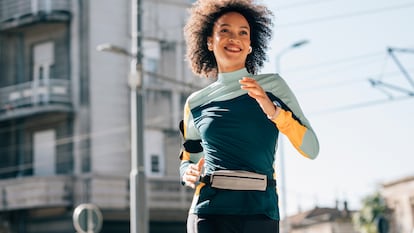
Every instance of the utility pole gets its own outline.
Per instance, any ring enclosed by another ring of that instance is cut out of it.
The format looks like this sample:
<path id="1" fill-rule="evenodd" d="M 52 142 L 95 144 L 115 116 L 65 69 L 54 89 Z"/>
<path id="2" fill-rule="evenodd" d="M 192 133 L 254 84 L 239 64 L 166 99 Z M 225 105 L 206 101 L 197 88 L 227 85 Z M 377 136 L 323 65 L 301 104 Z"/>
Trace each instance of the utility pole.
<path id="1" fill-rule="evenodd" d="M 149 233 L 148 218 L 148 213 L 146 189 L 146 180 L 144 158 L 144 117 L 143 80 L 143 68 L 142 59 L 143 55 L 142 50 L 142 0 L 131 0 L 131 47 L 130 51 L 118 46 L 107 43 L 96 46 L 98 51 L 105 51 L 123 55 L 130 58 L 129 84 L 130 90 L 130 137 L 131 143 L 130 154 L 131 158 L 130 183 L 130 233 Z"/>
<path id="2" fill-rule="evenodd" d="M 289 223 L 287 214 L 287 210 L 286 187 L 286 183 L 285 160 L 284 141 L 284 136 L 285 135 L 279 134 L 278 145 L 278 150 L 280 158 L 280 165 L 281 181 L 282 185 L 281 190 L 281 197 L 280 195 L 281 203 L 281 211 L 282 215 L 283 213 L 283 218 L 282 223 L 283 221 L 282 233 L 286 233 L 289 232 Z M 276 58 L 275 64 L 276 68 L 276 72 L 281 73 L 280 62 L 282 56 L 287 52 L 293 49 L 298 48 L 309 43 L 309 41 L 307 40 L 302 40 L 292 44 L 279 52 Z"/>
<path id="3" fill-rule="evenodd" d="M 144 152 L 143 148 L 144 144 L 143 135 L 144 135 L 143 92 L 142 46 L 142 0 L 131 0 L 131 57 L 129 81 L 130 86 L 131 116 L 131 161 L 130 184 L 130 233 L 148 233 L 148 209 L 146 205 L 146 181 L 144 161 Z"/>

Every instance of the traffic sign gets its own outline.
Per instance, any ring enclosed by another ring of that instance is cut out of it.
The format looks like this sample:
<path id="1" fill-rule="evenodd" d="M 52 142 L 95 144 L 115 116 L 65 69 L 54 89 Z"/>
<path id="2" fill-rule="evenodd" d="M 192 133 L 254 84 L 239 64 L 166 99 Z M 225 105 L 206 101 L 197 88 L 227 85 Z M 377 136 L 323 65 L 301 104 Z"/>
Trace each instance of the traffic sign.
<path id="1" fill-rule="evenodd" d="M 81 204 L 75 208 L 73 215 L 73 223 L 75 228 L 78 232 L 79 233 L 99 233 L 102 227 L 102 223 L 103 219 L 102 214 L 100 210 L 96 205 L 89 203 L 84 203 L 86 204 Z"/>

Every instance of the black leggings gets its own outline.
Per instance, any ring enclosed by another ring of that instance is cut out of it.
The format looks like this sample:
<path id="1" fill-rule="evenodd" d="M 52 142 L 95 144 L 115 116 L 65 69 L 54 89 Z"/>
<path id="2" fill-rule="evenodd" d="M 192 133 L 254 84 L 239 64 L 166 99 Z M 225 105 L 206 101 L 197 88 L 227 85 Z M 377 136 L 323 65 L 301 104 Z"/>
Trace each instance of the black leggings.
<path id="1" fill-rule="evenodd" d="M 187 221 L 187 233 L 259 233 L 279 233 L 279 221 L 271 219 L 264 215 L 203 215 L 189 214 Z"/>

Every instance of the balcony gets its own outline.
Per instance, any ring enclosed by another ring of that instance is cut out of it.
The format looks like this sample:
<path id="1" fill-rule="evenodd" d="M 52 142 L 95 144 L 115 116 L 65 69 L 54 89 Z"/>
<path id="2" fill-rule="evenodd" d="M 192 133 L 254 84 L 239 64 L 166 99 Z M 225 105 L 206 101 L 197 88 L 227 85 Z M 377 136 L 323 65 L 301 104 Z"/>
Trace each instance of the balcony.
<path id="1" fill-rule="evenodd" d="M 56 175 L 58 176 L 38 177 L 23 177 L 12 179 L 0 180 L 0 211 L 7 211 L 21 209 L 27 209 L 51 207 L 72 207 L 81 203 L 94 203 L 103 211 L 129 211 L 129 185 L 128 178 L 111 176 L 93 175 L 72 176 Z M 165 177 L 155 179 L 150 177 L 147 181 L 147 207 L 149 208 L 151 220 L 164 220 L 171 221 L 184 219 L 190 206 L 194 190 L 185 187 L 181 185 L 177 178 L 169 178 Z"/>
<path id="2" fill-rule="evenodd" d="M 193 197 L 194 190 L 182 186 L 177 177 L 163 177 L 161 178 L 148 178 L 146 186 L 147 187 L 146 200 L 147 206 L 149 210 L 151 220 L 157 220 L 172 221 L 185 219 Z M 108 210 L 129 210 L 129 182 L 127 178 L 114 177 L 110 176 L 98 176 L 87 176 L 77 179 L 76 183 L 78 188 L 75 194 L 75 198 L 76 202 L 90 202 L 95 204 L 100 207 L 103 211 Z"/>
<path id="3" fill-rule="evenodd" d="M 180 184 L 178 177 L 163 177 L 161 178 L 151 178 L 148 180 L 147 187 L 149 191 L 147 193 L 148 205 L 150 216 L 151 221 L 181 221 L 187 218 L 188 213 L 192 200 L 194 194 L 194 190 L 184 186 Z"/>
<path id="4" fill-rule="evenodd" d="M 71 204 L 70 197 L 70 192 L 72 183 L 70 177 L 61 177 L 57 176 L 55 177 L 32 177 L 2 180 L 0 182 L 0 197 L 2 201 L 0 201 L 0 211 L 8 210 L 23 209 L 41 207 L 63 206 L 67 206 Z"/>
<path id="5" fill-rule="evenodd" d="M 0 0 L 0 30 L 4 30 L 21 26 L 37 22 L 51 21 L 54 22 L 62 22 L 70 20 L 71 5 L 71 1 L 67 0 Z"/>
<path id="6" fill-rule="evenodd" d="M 0 88 L 0 121 L 18 117 L 22 117 L 35 114 L 55 111 L 68 112 L 72 111 L 71 86 L 69 80 L 51 79 L 46 82 L 32 81 L 6 87 Z"/>

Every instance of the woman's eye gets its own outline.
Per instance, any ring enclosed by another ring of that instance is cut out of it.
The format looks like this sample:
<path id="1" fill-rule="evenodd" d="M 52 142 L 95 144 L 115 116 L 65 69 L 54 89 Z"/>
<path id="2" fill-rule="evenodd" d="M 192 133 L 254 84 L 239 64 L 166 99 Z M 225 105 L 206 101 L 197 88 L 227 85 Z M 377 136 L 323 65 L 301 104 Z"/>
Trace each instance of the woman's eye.
<path id="1" fill-rule="evenodd" d="M 248 32 L 246 31 L 241 31 L 240 34 L 243 35 L 248 35 Z"/>
<path id="2" fill-rule="evenodd" d="M 228 32 L 228 29 L 222 29 L 219 31 L 223 33 Z"/>

